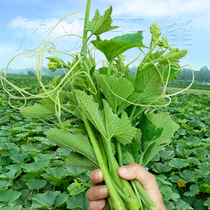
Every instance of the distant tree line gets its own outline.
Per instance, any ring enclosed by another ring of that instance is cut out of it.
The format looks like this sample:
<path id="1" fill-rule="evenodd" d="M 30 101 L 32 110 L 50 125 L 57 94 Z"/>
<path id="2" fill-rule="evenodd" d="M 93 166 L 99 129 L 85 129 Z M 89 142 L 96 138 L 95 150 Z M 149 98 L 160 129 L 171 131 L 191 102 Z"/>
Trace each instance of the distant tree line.
<path id="1" fill-rule="evenodd" d="M 206 66 L 202 66 L 200 70 L 193 70 L 194 74 L 195 80 L 196 81 L 200 83 L 209 83 L 210 85 L 210 68 L 209 70 L 207 66 Z M 181 73 L 177 78 L 176 82 L 180 83 L 182 80 L 183 82 L 187 80 L 187 81 L 191 81 L 192 79 L 192 73 L 191 69 L 185 68 L 184 68 L 180 70 L 181 72 Z M 132 68 L 131 66 L 130 72 L 132 76 L 134 76 L 137 68 L 133 66 Z"/>
<path id="2" fill-rule="evenodd" d="M 196 81 L 200 83 L 210 83 L 210 68 L 209 70 L 207 66 L 206 66 L 204 66 L 198 71 L 193 70 L 194 74 L 195 80 Z M 192 80 L 192 73 L 191 69 L 189 69 L 185 68 L 180 71 L 182 72 L 177 78 L 177 80 Z"/>
<path id="3" fill-rule="evenodd" d="M 210 70 L 207 66 L 203 66 L 200 70 L 193 70 L 195 78 L 195 82 L 196 81 L 203 84 L 210 84 Z M 191 69 L 185 68 L 184 68 L 180 70 L 181 72 L 182 73 L 178 76 L 176 81 L 173 82 L 180 83 L 186 81 L 190 82 L 192 79 L 192 73 Z M 64 74 L 63 69 L 58 69 L 54 72 L 51 72 L 47 67 L 43 67 L 42 70 L 42 74 L 46 76 L 54 76 Z M 32 68 L 28 68 L 30 69 L 15 70 L 15 71 L 11 69 L 12 70 L 7 73 L 12 72 L 10 73 L 22 74 L 35 75 L 36 73 L 36 71 Z M 130 68 L 130 72 L 132 76 L 134 76 L 137 68 L 134 66 Z M 67 68 L 66 71 L 68 71 Z"/>

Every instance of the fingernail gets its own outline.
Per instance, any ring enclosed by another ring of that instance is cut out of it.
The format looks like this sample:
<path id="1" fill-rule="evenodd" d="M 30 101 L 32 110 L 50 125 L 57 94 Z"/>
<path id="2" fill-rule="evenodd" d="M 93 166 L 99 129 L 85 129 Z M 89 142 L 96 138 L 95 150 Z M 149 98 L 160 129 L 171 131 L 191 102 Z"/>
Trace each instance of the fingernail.
<path id="1" fill-rule="evenodd" d="M 126 175 L 128 172 L 127 168 L 124 166 L 118 169 L 120 170 L 118 172 L 122 175 Z"/>
<path id="2" fill-rule="evenodd" d="M 104 201 L 102 200 L 98 200 L 100 201 L 97 201 L 96 205 L 99 207 L 104 207 Z"/>
<path id="3" fill-rule="evenodd" d="M 103 175 L 101 171 L 98 171 L 96 175 L 96 179 L 98 180 L 102 180 L 103 179 Z"/>
<path id="4" fill-rule="evenodd" d="M 100 192 L 101 195 L 106 196 L 108 193 L 108 188 L 106 186 L 102 186 L 104 187 L 101 187 Z"/>

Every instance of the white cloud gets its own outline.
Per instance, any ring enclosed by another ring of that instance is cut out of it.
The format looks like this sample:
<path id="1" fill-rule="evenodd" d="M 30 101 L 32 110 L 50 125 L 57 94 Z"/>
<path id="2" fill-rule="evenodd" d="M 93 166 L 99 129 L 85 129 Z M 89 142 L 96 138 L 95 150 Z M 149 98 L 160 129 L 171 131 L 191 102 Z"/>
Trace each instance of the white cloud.
<path id="1" fill-rule="evenodd" d="M 8 46 L 0 45 L 0 54 L 11 53 L 13 53 L 15 50 L 14 46 L 10 46 L 6 45 Z"/>
<path id="2" fill-rule="evenodd" d="M 15 30 L 19 32 L 19 34 L 15 33 L 15 35 L 21 37 L 25 36 L 26 38 L 30 38 L 32 37 L 36 39 L 45 38 L 51 30 L 59 21 L 57 18 L 45 18 L 47 17 L 39 18 L 30 18 L 16 17 L 16 18 L 12 20 L 8 26 L 11 30 Z M 67 17 L 55 28 L 50 36 L 53 39 L 63 35 L 69 34 L 73 34 L 82 35 L 83 27 L 83 20 L 77 18 L 71 19 Z"/>
<path id="3" fill-rule="evenodd" d="M 165 16 L 171 16 L 176 17 L 182 15 L 200 15 L 206 13 L 208 13 L 210 8 L 210 1 L 208 0 L 167 0 L 169 1 L 161 0 L 129 0 L 131 1 L 123 0 L 116 0 L 114 3 L 114 9 L 113 14 L 118 16 L 121 15 L 127 15 L 130 17 L 146 17 L 150 18 L 154 17 L 159 18 Z"/>
<path id="4" fill-rule="evenodd" d="M 28 19 L 21 17 L 17 17 L 12 20 L 8 26 L 12 33 L 16 42 L 16 51 L 28 51 L 38 49 L 41 45 L 43 41 L 52 29 L 59 21 L 57 18 L 44 18 Z M 67 17 L 60 23 L 56 27 L 52 32 L 47 40 L 48 41 L 52 41 L 57 38 L 64 35 L 74 34 L 82 36 L 83 30 L 83 20 L 76 17 L 74 19 Z M 73 36 L 62 37 L 59 41 L 56 41 L 56 48 L 62 49 L 64 51 L 69 52 L 79 48 L 81 42 L 80 38 Z"/>

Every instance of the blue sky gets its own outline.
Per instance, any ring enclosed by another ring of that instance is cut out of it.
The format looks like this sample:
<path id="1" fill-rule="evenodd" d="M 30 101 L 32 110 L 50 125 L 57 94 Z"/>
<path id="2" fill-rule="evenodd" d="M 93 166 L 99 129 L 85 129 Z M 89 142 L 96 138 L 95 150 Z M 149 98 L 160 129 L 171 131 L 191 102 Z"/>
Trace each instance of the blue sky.
<path id="1" fill-rule="evenodd" d="M 127 33 L 132 33 L 142 29 L 145 44 L 149 44 L 150 38 L 149 27 L 152 22 L 157 22 L 162 30 L 162 35 L 166 36 L 169 42 L 173 47 L 177 47 L 181 49 L 188 49 L 188 55 L 181 61 L 181 65 L 190 64 L 194 70 L 198 70 L 205 65 L 210 68 L 210 1 L 208 0 L 122 0 L 99 0 L 101 1 L 92 0 L 90 19 L 98 8 L 101 14 L 111 5 L 113 6 L 113 25 L 119 25 L 119 28 L 105 34 L 101 37 L 108 39 Z M 57 1 L 53 0 L 29 0 L 12 0 L 8 1 L 0 0 L 0 68 L 4 68 L 12 57 L 20 53 L 32 50 L 38 50 L 40 45 L 50 30 L 61 18 L 70 13 L 80 10 L 86 6 L 86 0 L 61 0 Z M 82 11 L 67 18 L 58 26 L 50 36 L 48 40 L 51 41 L 57 37 L 71 33 L 82 35 L 85 10 L 84 8 Z M 79 51 L 81 43 L 79 38 L 71 37 L 65 37 L 54 43 L 57 49 L 71 54 Z M 24 54 L 13 60 L 9 67 L 15 69 L 31 68 L 35 67 L 35 57 L 27 58 Z M 138 56 L 139 51 L 136 49 L 125 52 L 129 56 Z M 99 60 L 104 59 L 103 55 L 98 53 L 96 58 Z M 66 61 L 68 57 L 60 55 Z M 46 66 L 46 59 L 43 65 Z"/>

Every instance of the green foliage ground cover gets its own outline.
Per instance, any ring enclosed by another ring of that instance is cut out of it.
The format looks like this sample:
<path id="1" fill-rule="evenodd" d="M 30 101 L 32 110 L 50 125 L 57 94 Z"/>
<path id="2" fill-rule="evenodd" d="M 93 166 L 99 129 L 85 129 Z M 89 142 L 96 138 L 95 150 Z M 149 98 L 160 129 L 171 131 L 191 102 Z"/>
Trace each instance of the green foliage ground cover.
<path id="1" fill-rule="evenodd" d="M 184 88 L 183 89 L 190 85 L 191 81 L 185 80 L 177 80 L 176 82 L 172 82 L 168 84 L 168 87 L 180 88 Z M 191 87 L 189 88 L 192 89 L 197 89 L 206 90 L 210 90 L 210 85 L 205 84 L 201 84 L 201 83 L 195 81 Z"/>
<path id="2" fill-rule="evenodd" d="M 89 203 L 85 196 L 85 190 L 92 186 L 89 180 L 89 172 L 79 168 L 65 166 L 64 159 L 68 156 L 70 151 L 68 149 L 60 148 L 49 142 L 43 133 L 53 127 L 48 125 L 47 125 L 37 118 L 25 118 L 17 111 L 11 108 L 8 102 L 8 98 L 4 91 L 0 87 L 0 174 L 0 208 L 4 210 L 15 209 L 29 209 L 87 209 Z M 32 89 L 34 93 L 37 93 L 39 89 L 36 84 L 36 78 L 30 77 L 26 77 L 10 76 L 9 80 L 21 86 L 27 87 Z M 13 101 L 12 105 L 21 106 L 21 101 Z M 44 78 L 45 82 L 50 81 L 50 78 Z M 70 118 L 67 115 L 62 117 Z"/>
<path id="3" fill-rule="evenodd" d="M 153 162 L 148 166 L 151 170 L 155 174 L 166 205 L 167 209 L 188 209 L 201 210 L 210 209 L 210 145 L 209 147 L 210 139 L 210 101 L 208 95 L 183 94 L 173 98 L 172 103 L 166 109 L 170 111 L 175 122 L 179 124 L 180 128 L 173 138 L 172 142 L 156 155 Z"/>
<path id="4" fill-rule="evenodd" d="M 64 159 L 69 155 L 69 150 L 59 148 L 48 141 L 43 133 L 53 127 L 47 125 L 37 118 L 24 118 L 20 113 L 9 106 L 7 96 L 4 91 L 0 88 L 0 177 L 0 208 L 4 210 L 13 209 L 80 209 L 87 210 L 88 206 L 88 202 L 85 196 L 86 189 L 90 187 L 89 176 L 90 172 L 78 168 L 65 166 Z M 155 175 L 165 203 L 167 208 L 177 210 L 197 209 L 201 210 L 210 209 L 210 149 L 210 106 L 209 96 L 205 95 L 184 94 L 174 97 L 170 106 L 165 109 L 171 112 L 173 118 L 180 126 L 171 143 L 159 152 L 153 160 L 146 167 Z M 25 77 L 10 76 L 9 80 L 21 86 L 30 88 L 36 93 L 40 90 L 36 83 L 36 78 L 27 76 Z M 12 102 L 13 105 L 20 106 L 21 101 Z M 51 78 L 43 78 L 46 84 Z M 67 119 L 71 117 L 70 115 L 62 116 Z"/>

